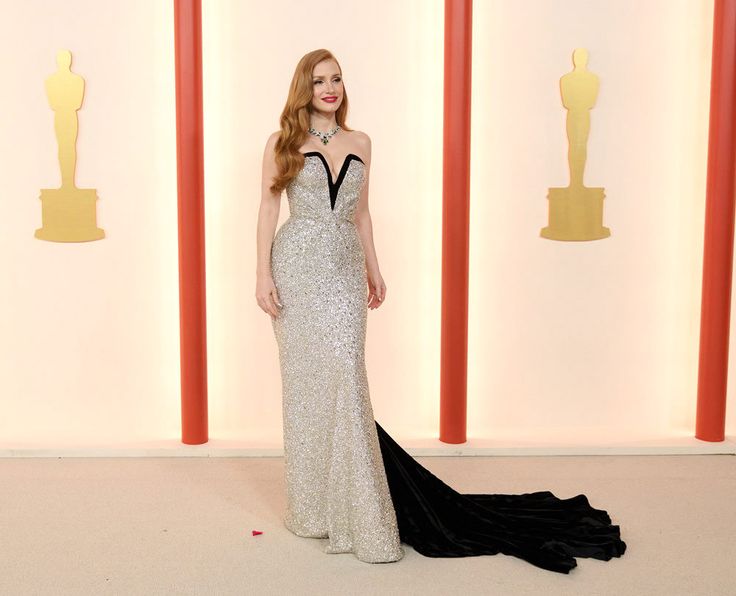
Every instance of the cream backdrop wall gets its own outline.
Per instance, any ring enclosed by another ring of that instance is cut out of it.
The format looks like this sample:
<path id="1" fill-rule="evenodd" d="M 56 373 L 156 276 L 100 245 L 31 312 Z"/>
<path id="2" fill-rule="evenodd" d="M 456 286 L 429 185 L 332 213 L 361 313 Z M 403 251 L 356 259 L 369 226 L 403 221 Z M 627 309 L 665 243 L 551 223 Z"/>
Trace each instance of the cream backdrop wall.
<path id="1" fill-rule="evenodd" d="M 333 3 L 323 12 L 313 3 L 278 0 L 266 3 L 208 0 L 203 3 L 203 56 L 205 77 L 205 153 L 210 403 L 211 426 L 220 438 L 244 438 L 259 445 L 278 446 L 281 440 L 281 387 L 277 348 L 269 318 L 255 302 L 256 226 L 263 150 L 269 134 L 277 129 L 294 69 L 303 54 L 323 46 L 334 52 L 341 64 L 350 105 L 348 125 L 369 134 L 373 141 L 370 206 L 374 222 L 374 240 L 381 269 L 387 285 L 387 301 L 381 308 L 369 311 L 366 361 L 374 415 L 398 433 L 431 436 L 437 427 L 438 395 L 441 222 L 443 2 L 409 1 L 372 3 L 352 1 Z M 284 193 L 279 225 L 288 217 L 288 204 Z"/>
<path id="2" fill-rule="evenodd" d="M 173 3 L 164 0 L 116 2 L 28 0 L 22 3 L 3 1 L 0 23 L 0 47 L 3 58 L 3 91 L 0 95 L 0 169 L 2 173 L 0 241 L 0 446 L 128 445 L 131 441 L 178 439 L 180 417 L 173 32 Z M 34 239 L 34 230 L 41 226 L 40 189 L 60 186 L 53 113 L 46 102 L 43 80 L 56 70 L 56 51 L 68 48 L 72 53 L 72 71 L 86 79 L 86 91 L 79 119 L 77 186 L 98 189 L 97 224 L 106 230 L 107 238 L 91 243 L 55 243 Z"/>
<path id="3" fill-rule="evenodd" d="M 471 441 L 601 441 L 688 436 L 693 428 L 697 367 L 712 12 L 712 1 L 504 1 L 475 0 L 474 35 L 470 261 L 469 434 Z M 3 307 L 0 311 L 0 446 L 120 444 L 153 439 L 174 447 L 179 439 L 179 386 L 172 2 L 34 2 L 4 4 L 1 27 L 6 86 L 1 99 L 4 217 L 0 219 L 0 261 Z M 277 351 L 269 319 L 254 303 L 255 232 L 263 144 L 275 129 L 297 59 L 318 46 L 332 49 L 341 61 L 351 102 L 349 124 L 373 137 L 371 204 L 377 253 L 389 289 L 385 306 L 369 313 L 367 363 L 375 417 L 407 445 L 436 433 L 438 416 L 441 244 L 443 2 L 417 0 L 372 4 L 344 0 L 324 15 L 308 3 L 203 0 L 210 432 L 212 440 L 231 439 L 239 445 L 279 447 L 281 439 L 280 383 Z M 606 187 L 605 218 L 613 237 L 594 243 L 558 243 L 538 238 L 547 216 L 546 188 L 567 183 L 566 144 L 558 84 L 577 45 L 590 50 L 590 69 L 601 77 L 601 92 L 593 113 L 586 184 Z M 59 185 L 52 115 L 43 93 L 43 79 L 54 71 L 56 49 L 73 51 L 73 69 L 88 82 L 80 122 L 77 186 L 98 188 L 98 221 L 109 237 L 90 244 L 54 244 L 32 238 L 40 222 L 39 188 Z M 728 431 L 733 434 L 735 415 L 730 407 Z M 284 196 L 280 223 L 289 215 Z"/>
<path id="4" fill-rule="evenodd" d="M 500 439 L 581 440 L 594 443 L 693 435 L 696 399 L 713 2 L 687 1 L 529 0 L 522 2 L 474 2 L 473 170 L 472 174 L 469 375 L 469 434 Z M 568 184 L 564 111 L 561 107 L 558 78 L 572 68 L 571 51 L 578 46 L 590 50 L 589 69 L 600 77 L 600 94 L 592 114 L 585 184 L 605 187 L 604 225 L 611 227 L 611 238 L 597 242 L 565 243 L 539 239 L 538 230 L 547 223 L 546 188 Z"/>

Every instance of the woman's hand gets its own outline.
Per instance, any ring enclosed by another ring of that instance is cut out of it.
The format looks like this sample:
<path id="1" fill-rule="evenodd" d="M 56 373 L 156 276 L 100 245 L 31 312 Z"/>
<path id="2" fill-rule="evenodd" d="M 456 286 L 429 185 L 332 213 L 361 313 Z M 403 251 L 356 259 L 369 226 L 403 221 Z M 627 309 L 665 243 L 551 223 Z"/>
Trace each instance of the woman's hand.
<path id="1" fill-rule="evenodd" d="M 271 274 L 264 274 L 257 277 L 256 292 L 256 299 L 259 305 L 266 313 L 270 315 L 273 321 L 279 314 L 279 309 L 283 306 L 280 302 L 276 288 Z"/>
<path id="2" fill-rule="evenodd" d="M 374 309 L 379 307 L 385 301 L 386 287 L 380 272 L 376 271 L 368 271 L 367 274 L 369 294 L 368 299 L 368 308 Z"/>

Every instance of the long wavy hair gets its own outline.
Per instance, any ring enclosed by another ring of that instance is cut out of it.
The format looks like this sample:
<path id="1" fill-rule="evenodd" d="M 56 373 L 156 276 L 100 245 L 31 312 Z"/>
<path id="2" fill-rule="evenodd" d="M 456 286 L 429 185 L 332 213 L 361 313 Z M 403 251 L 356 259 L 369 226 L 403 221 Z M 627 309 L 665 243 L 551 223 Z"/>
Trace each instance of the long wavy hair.
<path id="1" fill-rule="evenodd" d="M 313 86 L 313 70 L 318 63 L 327 60 L 335 60 L 342 79 L 342 70 L 339 63 L 331 52 L 325 49 L 317 49 L 304 55 L 297 64 L 291 83 L 286 103 L 280 117 L 280 133 L 274 148 L 277 174 L 273 179 L 270 191 L 275 194 L 280 194 L 303 168 L 304 158 L 299 149 L 306 141 L 310 124 L 310 116 L 312 112 Z M 343 95 L 342 102 L 336 113 L 336 122 L 345 131 L 353 130 L 346 125 L 346 118 L 348 110 L 348 97 L 343 83 Z"/>

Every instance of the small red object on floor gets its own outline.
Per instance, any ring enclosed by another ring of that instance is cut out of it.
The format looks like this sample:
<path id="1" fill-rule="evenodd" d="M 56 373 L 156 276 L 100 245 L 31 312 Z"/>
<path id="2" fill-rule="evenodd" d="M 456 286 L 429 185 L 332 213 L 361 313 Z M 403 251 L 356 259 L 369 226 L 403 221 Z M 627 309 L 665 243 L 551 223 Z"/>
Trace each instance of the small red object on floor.
<path id="1" fill-rule="evenodd" d="M 252 532 L 253 537 L 254 536 L 259 535 L 263 533 L 262 531 L 254 530 Z"/>

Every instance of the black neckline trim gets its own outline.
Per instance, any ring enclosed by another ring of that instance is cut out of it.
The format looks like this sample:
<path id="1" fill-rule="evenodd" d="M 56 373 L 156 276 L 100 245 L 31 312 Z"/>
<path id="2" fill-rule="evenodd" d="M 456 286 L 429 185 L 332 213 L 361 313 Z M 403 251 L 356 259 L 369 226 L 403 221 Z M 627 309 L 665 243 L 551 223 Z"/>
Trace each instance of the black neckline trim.
<path id="1" fill-rule="evenodd" d="M 355 160 L 364 163 L 360 157 L 353 153 L 348 153 L 345 158 L 338 174 L 337 180 L 333 182 L 332 172 L 324 155 L 318 151 L 311 151 L 303 153 L 305 157 L 310 156 L 316 156 L 322 161 L 328 178 L 328 185 L 331 205 L 331 209 L 334 210 L 338 192 L 346 174 L 350 161 Z"/>

